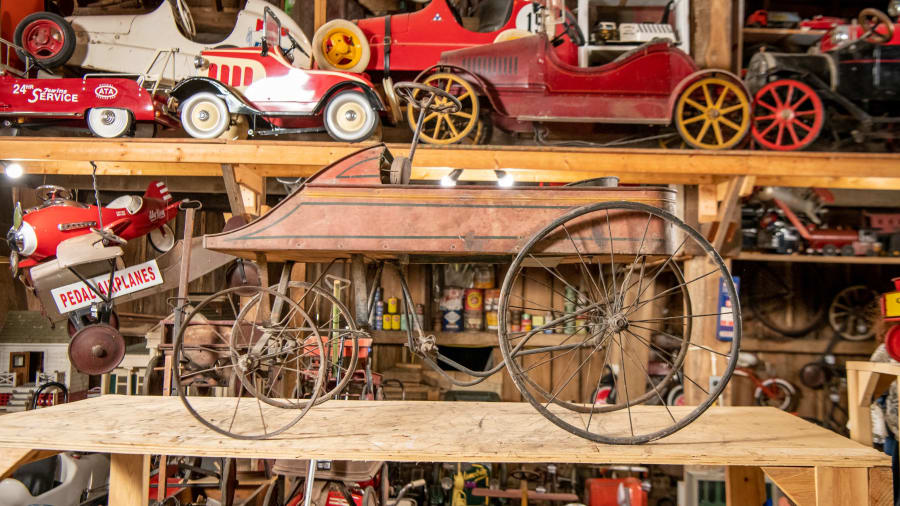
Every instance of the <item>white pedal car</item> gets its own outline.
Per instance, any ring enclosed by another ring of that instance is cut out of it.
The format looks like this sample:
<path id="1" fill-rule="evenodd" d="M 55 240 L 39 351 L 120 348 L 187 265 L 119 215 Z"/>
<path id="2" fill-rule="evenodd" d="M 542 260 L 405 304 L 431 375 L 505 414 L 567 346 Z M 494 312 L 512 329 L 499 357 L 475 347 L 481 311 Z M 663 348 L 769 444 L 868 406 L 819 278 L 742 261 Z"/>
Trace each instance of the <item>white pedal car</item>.
<path id="1" fill-rule="evenodd" d="M 75 455 L 67 452 L 61 454 L 22 466 L 11 477 L 0 481 L 0 503 L 4 506 L 29 506 L 33 505 L 50 506 L 78 506 L 84 504 L 93 504 L 107 496 L 110 461 L 107 454 L 93 454 Z"/>
<path id="2" fill-rule="evenodd" d="M 243 10 L 239 12 L 232 33 L 223 40 L 209 43 L 194 41 L 196 30 L 194 20 L 185 0 L 164 0 L 156 10 L 145 14 L 131 15 L 102 15 L 61 17 L 50 12 L 40 12 L 26 16 L 15 31 L 15 43 L 34 55 L 41 64 L 50 67 L 64 64 L 108 72 L 136 74 L 146 71 L 145 65 L 160 47 L 178 49 L 173 62 L 160 61 L 158 65 L 165 65 L 164 80 L 175 82 L 198 73 L 195 61 L 203 50 L 224 46 L 245 47 L 259 45 L 264 35 L 264 11 L 268 8 L 281 23 L 283 51 L 294 67 L 305 69 L 309 68 L 310 42 L 297 24 L 283 11 L 263 0 L 248 0 Z M 162 70 L 154 68 L 151 72 L 156 73 Z"/>

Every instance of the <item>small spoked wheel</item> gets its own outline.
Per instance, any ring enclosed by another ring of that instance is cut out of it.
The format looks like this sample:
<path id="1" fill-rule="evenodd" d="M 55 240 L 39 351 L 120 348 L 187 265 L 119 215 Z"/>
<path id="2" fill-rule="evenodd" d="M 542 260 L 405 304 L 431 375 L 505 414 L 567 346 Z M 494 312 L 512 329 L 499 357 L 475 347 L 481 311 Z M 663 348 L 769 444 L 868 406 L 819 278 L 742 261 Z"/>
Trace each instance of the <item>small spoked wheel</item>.
<path id="1" fill-rule="evenodd" d="M 745 138 L 750 126 L 750 106 L 748 97 L 742 86 L 730 79 L 718 77 L 704 77 L 687 86 L 677 99 L 674 118 L 676 129 L 687 144 L 697 149 L 729 149 L 735 147 Z"/>
<path id="2" fill-rule="evenodd" d="M 781 79 L 767 84 L 757 92 L 754 98 L 752 136 L 761 145 L 769 149 L 784 151 L 804 149 L 814 142 L 822 131 L 825 116 L 822 102 L 815 90 L 805 83 L 791 79 Z"/>
<path id="3" fill-rule="evenodd" d="M 720 256 L 702 235 L 661 208 L 635 202 L 604 202 L 573 209 L 536 233 L 518 252 L 504 280 L 499 304 L 499 343 L 507 369 L 522 396 L 553 423 L 574 434 L 598 442 L 617 444 L 640 444 L 668 436 L 695 420 L 719 397 L 736 366 L 741 333 L 740 307 L 732 278 Z M 691 305 L 691 293 L 719 283 L 730 298 L 732 306 L 696 313 Z M 706 321 L 733 321 L 732 342 L 698 343 L 698 334 Z M 720 380 L 716 385 L 701 383 L 687 365 L 713 363 Z M 544 323 L 528 330 L 514 329 L 510 314 L 544 314 Z M 667 406 L 667 393 L 681 382 L 689 406 Z M 615 402 L 595 394 L 608 378 L 611 370 Z M 690 266 L 681 267 L 682 256 L 694 256 Z"/>
<path id="4" fill-rule="evenodd" d="M 880 310 L 878 304 L 879 297 L 878 293 L 864 285 L 856 285 L 844 289 L 835 296 L 828 310 L 828 318 L 830 326 L 844 339 L 854 341 L 866 340 L 873 337 L 876 330 L 876 323 L 880 317 Z"/>
<path id="5" fill-rule="evenodd" d="M 342 302 L 322 288 L 307 282 L 291 281 L 288 285 L 286 295 L 303 308 L 322 338 L 323 346 L 326 359 L 325 375 L 321 383 L 321 390 L 314 403 L 320 404 L 341 394 L 352 377 L 357 365 L 359 349 L 359 337 L 363 332 L 358 327 L 348 308 Z M 300 391 L 308 391 L 313 388 L 318 378 L 314 368 L 301 373 L 298 383 Z"/>
<path id="6" fill-rule="evenodd" d="M 460 105 L 456 111 L 446 111 L 432 110 L 425 115 L 420 136 L 425 142 L 433 144 L 452 144 L 464 140 L 476 127 L 479 120 L 480 106 L 477 93 L 471 83 L 459 76 L 451 73 L 438 73 L 427 76 L 421 83 L 445 92 L 435 97 L 434 101 L 437 107 L 451 102 L 446 95 L 454 97 Z M 407 111 L 408 121 L 413 130 L 417 128 L 419 114 L 415 107 L 409 107 Z M 413 89 L 412 98 L 422 97 L 422 92 Z"/>
<path id="7" fill-rule="evenodd" d="M 239 439 L 264 439 L 282 433 L 297 423 L 315 403 L 322 386 L 327 361 L 323 359 L 327 336 L 322 336 L 313 318 L 293 300 L 270 289 L 258 287 L 241 287 L 223 290 L 203 300 L 186 318 L 175 341 L 174 358 L 174 376 L 178 394 L 188 410 L 202 424 L 219 433 Z M 314 378 L 312 388 L 302 391 L 296 387 L 303 375 Z M 218 320 L 208 319 L 207 314 L 219 314 L 233 318 Z"/>

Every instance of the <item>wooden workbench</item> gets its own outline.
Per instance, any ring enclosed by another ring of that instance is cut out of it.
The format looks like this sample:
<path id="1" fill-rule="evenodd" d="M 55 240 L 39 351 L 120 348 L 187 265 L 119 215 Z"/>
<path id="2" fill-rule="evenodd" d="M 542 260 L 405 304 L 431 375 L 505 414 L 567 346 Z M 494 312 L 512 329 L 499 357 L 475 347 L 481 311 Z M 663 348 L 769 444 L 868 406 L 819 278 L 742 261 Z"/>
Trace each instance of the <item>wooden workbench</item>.
<path id="1" fill-rule="evenodd" d="M 714 407 L 685 429 L 661 441 L 639 446 L 617 446 L 598 444 L 576 437 L 551 424 L 526 403 L 477 403 L 393 401 L 331 401 L 312 409 L 297 426 L 272 440 L 240 441 L 213 433 L 191 418 L 177 398 L 122 396 L 111 395 L 30 412 L 14 413 L 0 417 L 0 464 L 8 466 L 39 450 L 71 450 L 113 453 L 111 487 L 112 504 L 139 504 L 151 453 L 222 457 L 418 461 L 536 462 L 666 464 L 728 466 L 730 496 L 745 499 L 761 490 L 763 471 L 800 505 L 881 504 L 876 498 L 890 491 L 888 456 L 773 408 L 743 407 Z M 292 416 L 289 412 L 266 406 L 267 416 Z M 232 399 L 209 398 L 227 411 Z M 635 410 L 663 410 L 656 406 L 641 406 Z M 730 504 L 752 504 L 743 500 Z"/>
<path id="2" fill-rule="evenodd" d="M 615 174 L 624 183 L 672 184 L 718 184 L 739 176 L 753 176 L 756 185 L 872 189 L 900 189 L 900 155 L 888 153 L 855 153 L 675 150 L 623 148 L 586 148 L 531 146 L 422 146 L 416 151 L 413 178 L 435 180 L 448 173 L 451 167 L 467 169 L 460 179 L 495 181 L 494 169 L 502 169 L 513 174 L 517 182 L 567 182 Z M 259 177 L 308 177 L 320 168 L 370 144 L 260 140 L 230 141 L 186 139 L 124 139 L 0 137 L 1 159 L 21 161 L 27 174 L 91 174 L 90 159 L 98 163 L 98 174 L 161 176 L 222 176 L 222 164 L 228 164 Z M 409 145 L 390 144 L 394 154 L 408 154 Z"/>

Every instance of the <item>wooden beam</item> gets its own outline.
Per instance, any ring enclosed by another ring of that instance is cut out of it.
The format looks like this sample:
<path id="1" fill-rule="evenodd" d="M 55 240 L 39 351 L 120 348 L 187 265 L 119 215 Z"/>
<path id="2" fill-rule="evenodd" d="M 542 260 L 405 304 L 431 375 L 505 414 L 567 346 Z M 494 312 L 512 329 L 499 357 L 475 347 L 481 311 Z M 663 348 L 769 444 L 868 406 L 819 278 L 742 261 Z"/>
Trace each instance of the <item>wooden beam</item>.
<path id="1" fill-rule="evenodd" d="M 570 148 L 535 146 L 454 146 L 447 147 L 423 146 L 418 150 L 413 175 L 415 179 L 437 180 L 452 167 L 464 168 L 461 180 L 495 181 L 494 168 L 503 168 L 519 181 L 569 182 L 608 174 L 611 166 L 624 183 L 718 184 L 732 176 L 757 175 L 757 185 L 900 189 L 900 175 L 896 170 L 900 155 L 889 153 L 820 153 L 802 152 L 673 150 L 606 148 Z M 190 176 L 221 176 L 221 163 L 243 165 L 264 177 L 295 177 L 313 174 L 316 170 L 370 144 L 346 144 L 330 142 L 244 141 L 205 141 L 194 139 L 133 139 L 126 141 L 114 139 L 24 138 L 0 138 L 0 151 L 4 159 L 22 161 L 27 174 L 89 174 L 91 169 L 86 160 L 95 160 L 100 166 L 99 174 Z M 392 152 L 406 152 L 408 145 L 391 144 Z"/>
<path id="2" fill-rule="evenodd" d="M 863 467 L 855 468 L 840 468 L 817 466 L 815 470 L 815 489 L 817 506 L 834 506 L 863 505 L 868 503 L 869 493 L 869 482 L 868 469 Z"/>
<path id="3" fill-rule="evenodd" d="M 869 469 L 869 497 L 868 506 L 894 506 L 893 487 L 893 479 L 891 469 L 887 467 L 875 467 Z"/>
<path id="4" fill-rule="evenodd" d="M 17 468 L 22 465 L 56 455 L 60 451 L 52 450 L 18 449 L 13 448 L 4 448 L 0 450 L 0 480 L 10 477 Z"/>
<path id="5" fill-rule="evenodd" d="M 150 455 L 137 455 L 112 453 L 111 457 L 109 483 L 109 504 L 128 506 L 147 506 L 149 498 Z"/>
<path id="6" fill-rule="evenodd" d="M 243 216 L 247 214 L 242 196 L 240 187 L 237 182 L 233 164 L 222 163 L 221 166 L 221 171 L 232 214 L 236 216 Z"/>
<path id="7" fill-rule="evenodd" d="M 762 505 L 766 502 L 765 479 L 764 474 L 761 468 L 753 466 L 726 466 L 726 504 L 731 505 Z"/>
<path id="8" fill-rule="evenodd" d="M 769 478 L 798 506 L 816 506 L 815 475 L 814 468 L 808 467 L 763 467 L 762 469 Z"/>
<path id="9" fill-rule="evenodd" d="M 314 0 L 314 30 L 317 31 L 320 27 L 326 23 L 327 18 L 326 14 L 327 0 Z"/>
<path id="10" fill-rule="evenodd" d="M 732 0 L 693 0 L 690 5 L 692 13 L 692 23 L 693 29 L 691 54 L 698 65 L 703 68 L 715 68 L 727 70 L 733 70 L 732 49 L 733 38 L 732 29 Z"/>
<path id="11" fill-rule="evenodd" d="M 732 179 L 728 184 L 727 190 L 718 211 L 716 219 L 717 226 L 711 242 L 713 246 L 717 251 L 721 251 L 727 237 L 727 233 L 735 210 L 738 206 L 739 193 L 744 184 L 745 176 L 739 176 Z"/>

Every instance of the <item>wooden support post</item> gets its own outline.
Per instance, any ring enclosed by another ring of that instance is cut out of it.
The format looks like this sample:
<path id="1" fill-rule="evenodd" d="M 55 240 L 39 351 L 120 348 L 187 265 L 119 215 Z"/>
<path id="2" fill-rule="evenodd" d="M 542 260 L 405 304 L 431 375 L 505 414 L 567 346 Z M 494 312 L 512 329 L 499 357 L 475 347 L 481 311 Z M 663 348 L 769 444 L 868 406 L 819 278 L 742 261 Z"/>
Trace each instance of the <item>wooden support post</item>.
<path id="1" fill-rule="evenodd" d="M 321 26 L 325 24 L 327 20 L 326 12 L 327 0 L 314 0 L 314 30 L 317 31 Z"/>
<path id="2" fill-rule="evenodd" d="M 113 504 L 117 506 L 148 506 L 149 493 L 150 455 L 112 454 L 110 468 L 109 504 Z"/>
<path id="3" fill-rule="evenodd" d="M 690 5 L 692 13 L 693 26 L 691 55 L 700 68 L 715 68 L 727 70 L 733 70 L 732 44 L 734 39 L 732 32 L 732 0 L 693 0 Z"/>
<path id="4" fill-rule="evenodd" d="M 689 350 L 685 360 L 684 374 L 693 381 L 684 380 L 685 397 L 687 405 L 696 405 L 708 396 L 695 385 L 702 386 L 703 390 L 710 391 L 710 377 L 719 377 L 725 371 L 727 362 L 725 357 L 702 351 L 698 352 Z M 718 313 L 718 294 L 720 275 L 710 275 L 689 284 L 689 290 L 693 314 L 709 314 Z M 692 324 L 691 343 L 725 354 L 729 351 L 731 343 L 719 341 L 716 337 L 717 317 L 695 318 Z M 704 256 L 686 259 L 684 266 L 684 279 L 689 280 L 699 278 L 713 270 L 714 266 Z M 728 406 L 731 392 L 729 387 L 720 398 L 720 403 Z M 726 259 L 726 266 L 730 267 L 730 262 Z"/>
<path id="5" fill-rule="evenodd" d="M 734 211 L 738 208 L 738 200 L 745 181 L 745 176 L 740 176 L 731 179 L 728 183 L 726 191 L 721 204 L 718 210 L 716 220 L 717 224 L 714 235 L 711 240 L 713 247 L 720 252 L 725 242 Z"/>
<path id="6" fill-rule="evenodd" d="M 748 466 L 726 466 L 726 505 L 739 505 L 758 506 L 764 504 L 766 500 L 765 481 L 765 476 L 762 469 L 758 467 Z"/>
<path id="7" fill-rule="evenodd" d="M 869 477 L 867 468 L 849 468 L 815 467 L 815 480 L 816 506 L 834 506 L 863 505 L 868 504 L 869 494 Z"/>
<path id="8" fill-rule="evenodd" d="M 888 467 L 875 467 L 868 469 L 869 477 L 869 497 L 868 506 L 894 506 L 892 470 Z"/>

